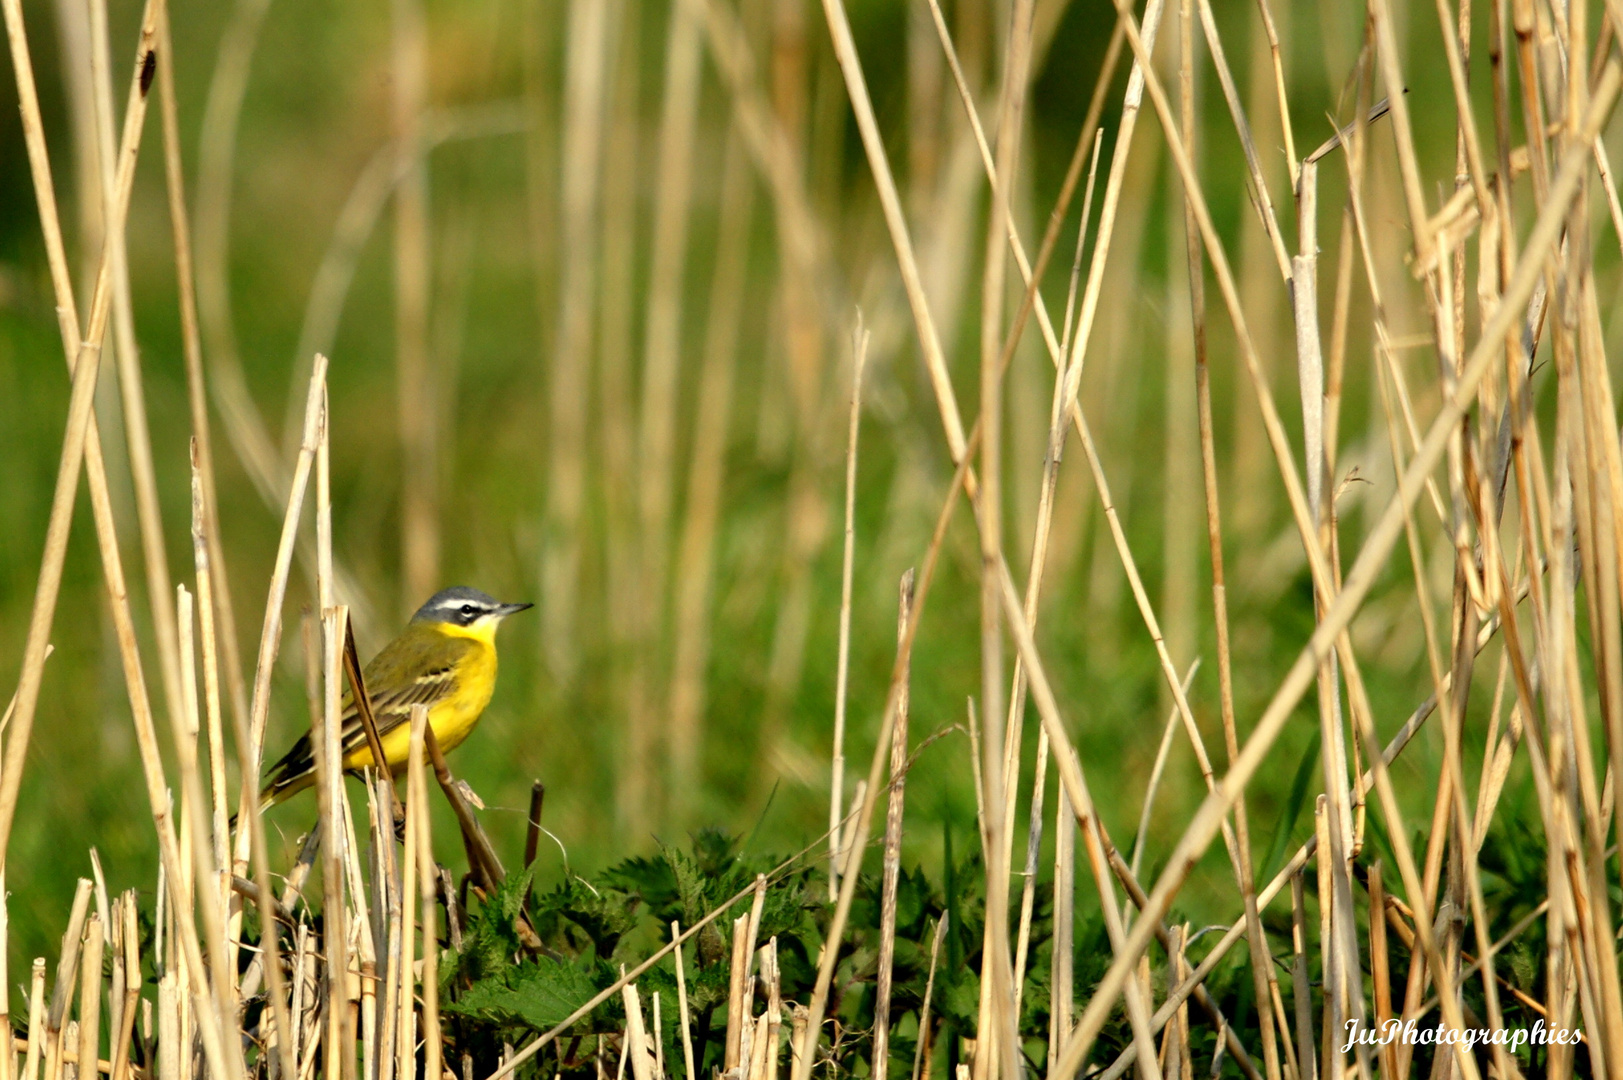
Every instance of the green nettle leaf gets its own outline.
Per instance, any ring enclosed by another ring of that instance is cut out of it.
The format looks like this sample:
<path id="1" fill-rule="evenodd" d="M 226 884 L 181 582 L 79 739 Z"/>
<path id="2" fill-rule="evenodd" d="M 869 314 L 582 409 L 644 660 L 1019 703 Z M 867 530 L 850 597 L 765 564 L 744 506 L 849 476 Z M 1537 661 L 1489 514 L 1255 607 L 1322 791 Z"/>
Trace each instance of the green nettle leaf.
<path id="1" fill-rule="evenodd" d="M 630 894 L 638 895 L 655 910 L 678 899 L 677 885 L 673 871 L 667 859 L 633 856 L 604 871 L 599 877 L 600 882 Z"/>
<path id="2" fill-rule="evenodd" d="M 725 1005 L 728 999 L 730 986 L 730 972 L 723 965 L 714 965 L 689 976 L 688 983 L 690 1009 L 696 1013 L 700 1013 L 720 1005 Z"/>
<path id="3" fill-rule="evenodd" d="M 1532 988 L 1539 973 L 1538 966 L 1540 958 L 1525 941 L 1515 941 L 1508 951 L 1508 960 L 1512 979 L 1517 986 L 1524 988 Z"/>
<path id="4" fill-rule="evenodd" d="M 577 877 L 571 877 L 535 901 L 536 929 L 543 939 L 573 946 L 566 923 L 579 928 L 589 940 L 597 957 L 605 959 L 613 955 L 622 937 L 636 927 L 638 898 L 606 885 L 596 887 Z"/>
<path id="5" fill-rule="evenodd" d="M 704 916 L 704 879 L 699 867 L 694 861 L 676 848 L 666 845 L 662 850 L 666 863 L 672 874 L 675 887 L 675 901 L 680 909 L 681 921 L 686 925 L 690 925 Z"/>
<path id="6" fill-rule="evenodd" d="M 969 1030 L 973 1030 L 978 1016 L 980 992 L 980 980 L 978 974 L 966 967 L 950 974 L 944 985 L 939 981 L 936 989 L 939 996 L 939 1015 L 963 1025 L 967 1025 Z"/>
<path id="7" fill-rule="evenodd" d="M 922 924 L 931 905 L 933 891 L 921 867 L 910 873 L 904 870 L 899 874 L 897 892 L 897 921 L 898 933 L 917 934 L 924 929 Z"/>
<path id="8" fill-rule="evenodd" d="M 516 927 L 524 896 L 530 885 L 533 868 L 526 868 L 523 872 L 510 876 L 493 890 L 478 907 L 469 912 L 464 937 L 463 947 L 448 966 L 447 981 L 459 978 L 475 982 L 505 971 L 514 961 L 521 949 Z"/>
<path id="9" fill-rule="evenodd" d="M 890 1040 L 890 1049 L 891 1071 L 893 1075 L 908 1076 L 917 1048 L 917 1040 L 909 1036 L 893 1033 Z"/>
<path id="10" fill-rule="evenodd" d="M 815 962 L 821 938 L 814 930 L 803 934 L 779 935 L 778 948 L 779 969 L 785 997 L 809 999 L 811 988 L 815 982 L 817 971 Z"/>
<path id="11" fill-rule="evenodd" d="M 599 991 L 602 972 L 591 970 L 596 964 L 586 966 L 545 956 L 509 968 L 505 977 L 487 978 L 477 983 L 444 1008 L 452 1014 L 502 1027 L 521 1026 L 545 1032 L 561 1023 Z"/>
<path id="12" fill-rule="evenodd" d="M 1319 762 L 1319 733 L 1315 730 L 1295 772 L 1283 810 L 1278 817 L 1268 851 L 1268 855 L 1263 864 L 1266 876 L 1271 877 L 1284 862 L 1291 835 L 1307 801 L 1308 788 Z"/>
<path id="13" fill-rule="evenodd" d="M 1020 1026 L 1023 1031 L 1044 1031 L 1047 1027 L 1052 986 L 1052 973 L 1050 965 L 1045 962 L 1035 966 L 1027 974 L 1021 999 L 1021 1009 Z"/>
<path id="14" fill-rule="evenodd" d="M 702 829 L 692 836 L 693 857 L 704 877 L 713 879 L 719 877 L 732 868 L 737 858 L 736 850 L 737 838 L 720 829 L 711 827 Z"/>

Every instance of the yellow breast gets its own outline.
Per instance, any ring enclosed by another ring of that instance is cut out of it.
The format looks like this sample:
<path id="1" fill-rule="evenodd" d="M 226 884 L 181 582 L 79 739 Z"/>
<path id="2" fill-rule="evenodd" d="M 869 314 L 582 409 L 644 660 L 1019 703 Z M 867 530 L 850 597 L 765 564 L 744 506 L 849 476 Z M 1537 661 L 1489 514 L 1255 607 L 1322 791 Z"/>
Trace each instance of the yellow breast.
<path id="1" fill-rule="evenodd" d="M 492 697 L 497 673 L 496 649 L 489 636 L 463 632 L 457 635 L 471 638 L 478 642 L 478 647 L 469 649 L 457 665 L 449 684 L 451 692 L 430 705 L 428 720 L 442 751 L 449 752 L 461 744 L 473 730 Z M 408 764 L 410 749 L 410 723 L 402 722 L 379 734 L 385 757 L 392 771 L 398 772 Z M 346 771 L 372 765 L 371 749 L 363 744 L 344 760 Z"/>
<path id="2" fill-rule="evenodd" d="M 494 647 L 488 646 L 472 651 L 459 667 L 456 693 L 435 706 L 430 712 L 429 720 L 442 750 L 449 751 L 464 741 L 474 728 L 492 698 L 497 674 L 497 659 Z"/>

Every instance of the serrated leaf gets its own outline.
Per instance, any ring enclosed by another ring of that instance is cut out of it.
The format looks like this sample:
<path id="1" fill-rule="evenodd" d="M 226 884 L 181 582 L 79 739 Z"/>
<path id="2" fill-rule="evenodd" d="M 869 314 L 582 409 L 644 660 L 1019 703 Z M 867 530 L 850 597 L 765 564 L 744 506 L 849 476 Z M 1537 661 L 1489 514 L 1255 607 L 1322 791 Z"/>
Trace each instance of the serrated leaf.
<path id="1" fill-rule="evenodd" d="M 937 991 L 940 996 L 939 1012 L 942 1016 L 968 1026 L 972 1031 L 979 1013 L 980 983 L 978 974 L 968 969 L 960 969 L 953 978 L 947 979 L 945 986 L 938 984 Z"/>
<path id="2" fill-rule="evenodd" d="M 445 1007 L 447 1012 L 504 1027 L 519 1025 L 538 1031 L 546 1031 L 560 1024 L 596 994 L 600 989 L 590 972 L 571 962 L 542 957 L 511 968 L 505 977 L 490 977 L 477 982 Z"/>
<path id="3" fill-rule="evenodd" d="M 447 979 L 459 978 L 476 983 L 506 970 L 520 951 L 516 922 L 531 880 L 533 868 L 527 868 L 520 873 L 509 876 L 468 913 L 462 948 L 447 966 Z"/>
<path id="4" fill-rule="evenodd" d="M 597 888 L 576 877 L 572 876 L 535 900 L 537 930 L 545 940 L 557 940 L 569 936 L 564 921 L 580 929 L 590 942 L 597 957 L 605 959 L 613 954 L 623 936 L 636 926 L 637 899 L 618 889 L 607 887 Z"/>

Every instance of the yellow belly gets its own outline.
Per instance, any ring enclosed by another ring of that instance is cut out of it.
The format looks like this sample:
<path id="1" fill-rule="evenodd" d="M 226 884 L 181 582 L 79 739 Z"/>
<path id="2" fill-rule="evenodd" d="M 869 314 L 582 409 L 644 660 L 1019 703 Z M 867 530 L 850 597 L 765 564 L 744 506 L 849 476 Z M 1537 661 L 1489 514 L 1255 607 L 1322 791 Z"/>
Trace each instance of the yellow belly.
<path id="1" fill-rule="evenodd" d="M 461 744 L 473 730 L 490 700 L 494 689 L 496 669 L 495 649 L 478 649 L 462 664 L 455 682 L 462 690 L 430 706 L 428 722 L 442 751 L 449 752 Z M 384 756 L 392 772 L 402 771 L 408 763 L 410 748 L 410 722 L 402 722 L 380 735 Z M 344 759 L 344 770 L 356 770 L 374 764 L 370 746 L 364 743 Z"/>

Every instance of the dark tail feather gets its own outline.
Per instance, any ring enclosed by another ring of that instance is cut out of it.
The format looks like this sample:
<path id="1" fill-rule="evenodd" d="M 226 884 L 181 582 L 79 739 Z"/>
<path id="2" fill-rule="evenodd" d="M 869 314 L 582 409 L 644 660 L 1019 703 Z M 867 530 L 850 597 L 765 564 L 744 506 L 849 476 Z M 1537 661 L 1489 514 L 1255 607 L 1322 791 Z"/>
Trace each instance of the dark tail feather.
<path id="1" fill-rule="evenodd" d="M 260 809 L 262 813 L 297 791 L 308 785 L 308 783 L 293 785 L 279 785 L 274 779 L 260 791 Z M 233 814 L 230 818 L 228 824 L 230 829 L 235 830 L 240 814 Z"/>

